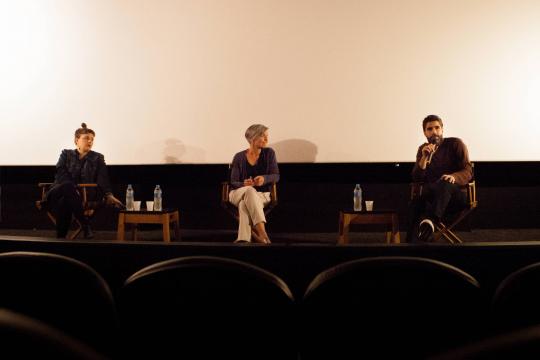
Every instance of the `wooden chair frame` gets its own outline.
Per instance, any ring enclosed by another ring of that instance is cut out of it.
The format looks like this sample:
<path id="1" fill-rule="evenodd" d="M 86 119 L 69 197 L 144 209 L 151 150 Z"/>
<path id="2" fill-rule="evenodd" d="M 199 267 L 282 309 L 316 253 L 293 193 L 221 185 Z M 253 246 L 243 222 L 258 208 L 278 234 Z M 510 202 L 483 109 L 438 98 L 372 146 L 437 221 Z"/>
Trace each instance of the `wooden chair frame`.
<path id="1" fill-rule="evenodd" d="M 234 218 L 239 222 L 239 215 L 238 208 L 232 204 L 229 200 L 229 194 L 231 187 L 229 182 L 222 182 L 221 201 L 221 206 Z M 270 203 L 265 206 L 264 211 L 265 216 L 269 214 L 272 209 L 278 204 L 277 189 L 276 183 L 271 183 L 270 196 L 271 200 Z M 252 227 L 252 236 L 259 241 L 263 241 L 259 237 L 254 229 Z"/>
<path id="2" fill-rule="evenodd" d="M 446 225 L 441 221 L 435 223 L 436 231 L 433 238 L 437 239 L 444 237 L 449 243 L 461 243 L 463 242 L 456 233 L 451 230 L 471 213 L 479 205 L 476 196 L 476 186 L 475 181 L 471 181 L 467 185 L 461 186 L 461 190 L 466 193 L 467 200 L 465 208 L 460 211 L 450 225 Z M 411 183 L 411 199 L 419 198 L 422 194 L 423 187 L 423 183 Z"/>
<path id="3" fill-rule="evenodd" d="M 90 217 L 94 215 L 95 210 L 98 206 L 98 202 L 88 201 L 88 196 L 87 189 L 92 188 L 97 188 L 97 184 L 91 183 L 82 183 L 76 185 L 79 190 L 83 201 L 84 216 Z M 38 183 L 38 186 L 41 190 L 41 195 L 40 200 L 36 201 L 35 205 L 38 210 L 43 210 L 42 202 L 45 201 L 47 192 L 54 183 Z M 68 235 L 68 239 L 71 240 L 75 239 L 80 233 L 82 230 L 82 225 L 78 219 L 73 218 L 77 225 L 76 229 Z M 56 225 L 56 218 L 50 209 L 44 209 L 47 215 L 54 225 Z"/>

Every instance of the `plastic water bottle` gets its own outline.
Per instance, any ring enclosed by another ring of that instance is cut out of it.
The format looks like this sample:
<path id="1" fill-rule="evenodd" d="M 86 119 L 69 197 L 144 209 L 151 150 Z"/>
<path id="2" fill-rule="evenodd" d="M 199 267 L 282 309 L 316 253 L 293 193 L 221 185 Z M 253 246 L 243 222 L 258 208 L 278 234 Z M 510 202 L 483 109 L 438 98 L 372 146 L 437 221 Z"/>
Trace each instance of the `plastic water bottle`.
<path id="1" fill-rule="evenodd" d="M 362 190 L 360 186 L 360 184 L 356 184 L 353 194 L 353 205 L 354 211 L 361 211 L 362 209 Z"/>
<path id="2" fill-rule="evenodd" d="M 160 185 L 156 185 L 154 192 L 154 211 L 162 211 L 162 191 L 160 187 Z"/>
<path id="3" fill-rule="evenodd" d="M 135 210 L 134 209 L 134 191 L 131 184 L 128 184 L 128 186 L 126 192 L 126 200 L 125 202 L 126 206 L 126 210 L 131 211 Z"/>

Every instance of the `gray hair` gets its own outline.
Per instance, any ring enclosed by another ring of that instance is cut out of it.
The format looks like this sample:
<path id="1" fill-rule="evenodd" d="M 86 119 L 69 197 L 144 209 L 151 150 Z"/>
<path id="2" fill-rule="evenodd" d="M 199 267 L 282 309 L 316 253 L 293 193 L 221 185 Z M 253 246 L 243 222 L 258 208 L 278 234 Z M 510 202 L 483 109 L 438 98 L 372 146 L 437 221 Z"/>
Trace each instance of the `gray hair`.
<path id="1" fill-rule="evenodd" d="M 248 127 L 248 128 L 245 133 L 245 136 L 248 142 L 252 141 L 256 138 L 263 135 L 266 130 L 269 128 L 261 124 L 255 124 Z"/>

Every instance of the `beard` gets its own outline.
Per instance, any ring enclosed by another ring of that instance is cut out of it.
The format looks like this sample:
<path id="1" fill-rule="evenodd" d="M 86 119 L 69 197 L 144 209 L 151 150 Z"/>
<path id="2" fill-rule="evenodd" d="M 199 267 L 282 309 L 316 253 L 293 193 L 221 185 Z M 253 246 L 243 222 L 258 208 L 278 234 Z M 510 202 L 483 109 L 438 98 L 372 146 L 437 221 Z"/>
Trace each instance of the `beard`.
<path id="1" fill-rule="evenodd" d="M 443 141 L 443 137 L 441 134 L 440 136 L 436 135 L 433 135 L 429 137 L 428 140 L 429 143 L 432 144 L 439 146 L 442 142 Z"/>

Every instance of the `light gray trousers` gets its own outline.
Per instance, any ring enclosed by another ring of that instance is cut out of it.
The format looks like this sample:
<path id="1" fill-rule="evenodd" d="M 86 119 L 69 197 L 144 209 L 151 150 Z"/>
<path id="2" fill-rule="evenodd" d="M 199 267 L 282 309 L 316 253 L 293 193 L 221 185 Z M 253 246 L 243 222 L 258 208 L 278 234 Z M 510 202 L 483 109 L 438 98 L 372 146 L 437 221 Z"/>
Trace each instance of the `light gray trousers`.
<path id="1" fill-rule="evenodd" d="M 229 194 L 229 201 L 239 209 L 239 224 L 237 240 L 242 240 L 251 241 L 251 227 L 261 222 L 266 222 L 264 211 L 264 206 L 270 202 L 270 192 L 259 192 L 251 186 L 246 186 L 232 190 Z"/>

